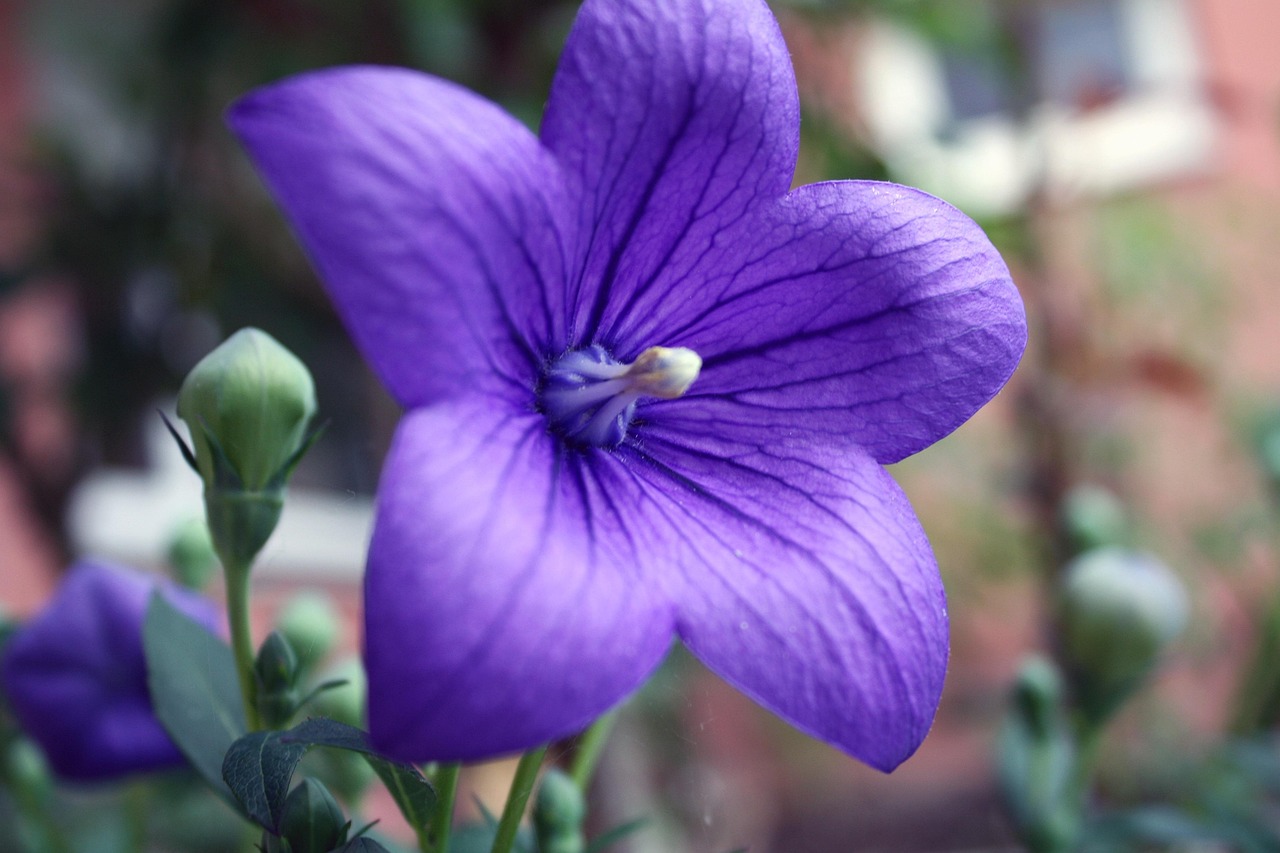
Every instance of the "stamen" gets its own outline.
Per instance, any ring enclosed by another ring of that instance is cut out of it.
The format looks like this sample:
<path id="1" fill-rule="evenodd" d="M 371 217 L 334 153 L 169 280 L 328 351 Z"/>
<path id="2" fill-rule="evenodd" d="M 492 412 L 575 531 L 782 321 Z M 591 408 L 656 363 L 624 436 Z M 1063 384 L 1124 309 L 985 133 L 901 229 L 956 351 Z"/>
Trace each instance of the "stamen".
<path id="1" fill-rule="evenodd" d="M 702 362 L 697 353 L 686 348 L 653 347 L 646 350 L 630 365 L 614 361 L 602 347 L 594 346 L 566 353 L 548 368 L 540 395 L 540 406 L 553 428 L 571 441 L 605 447 L 617 446 L 625 437 L 640 397 L 677 398 L 685 393 L 699 374 Z"/>

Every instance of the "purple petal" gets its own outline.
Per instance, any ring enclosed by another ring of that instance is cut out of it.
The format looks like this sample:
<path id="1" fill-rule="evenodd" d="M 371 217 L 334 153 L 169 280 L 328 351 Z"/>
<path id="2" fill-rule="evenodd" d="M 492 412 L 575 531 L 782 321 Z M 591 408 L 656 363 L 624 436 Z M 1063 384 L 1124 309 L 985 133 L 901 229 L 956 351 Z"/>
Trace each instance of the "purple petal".
<path id="1" fill-rule="evenodd" d="M 946 602 L 934 555 L 906 499 L 887 472 L 853 445 L 815 447 L 782 440 L 761 447 L 653 428 L 643 444 L 623 448 L 652 497 L 644 516 L 665 533 L 670 568 L 654 575 L 679 605 L 678 632 L 691 651 L 722 677 L 799 728 L 887 772 L 911 755 L 926 735 L 939 701 L 948 655 Z"/>
<path id="2" fill-rule="evenodd" d="M 405 406 L 422 405 L 466 390 L 529 389 L 527 377 L 545 354 L 565 345 L 563 290 L 566 261 L 577 251 L 563 240 L 568 212 L 557 164 L 529 131 L 495 105 L 452 84 L 411 71 L 385 68 L 350 68 L 310 73 L 254 92 L 234 105 L 229 118 L 294 226 L 359 346 L 393 393 Z"/>
<path id="3" fill-rule="evenodd" d="M 586 242 L 585 259 L 570 287 L 577 310 L 573 324 L 577 342 L 602 342 L 618 353 L 623 329 L 652 298 L 682 279 L 716 238 L 754 206 L 783 196 L 792 181 L 798 141 L 798 100 L 789 56 L 775 20 L 762 0 L 586 0 L 566 44 L 543 123 L 541 138 L 580 186 L 577 225 Z"/>
<path id="4" fill-rule="evenodd" d="M 185 760 L 152 712 L 142 641 L 142 625 L 151 592 L 159 587 L 176 607 L 213 631 L 220 620 L 210 601 L 135 571 L 95 562 L 82 562 L 70 571 L 47 607 L 19 630 L 6 646 L 0 670 L 4 691 L 23 730 L 41 746 L 55 772 L 64 779 L 80 782 L 108 780 L 134 773 L 181 766 Z"/>
<path id="5" fill-rule="evenodd" d="M 789 194 L 759 223 L 723 244 L 721 257 L 738 256 L 722 275 L 714 275 L 679 309 L 646 317 L 640 333 L 668 344 L 692 347 L 704 357 L 703 372 L 687 398 L 650 405 L 643 416 L 692 433 L 721 433 L 764 445 L 781 436 L 827 444 L 851 439 L 883 464 L 897 461 L 939 440 L 966 420 L 1004 385 L 1020 358 L 1026 342 L 1026 323 L 1021 300 L 999 255 L 977 225 L 950 205 L 918 190 L 876 182 L 837 182 L 805 186 Z"/>
<path id="6" fill-rule="evenodd" d="M 663 656 L 673 636 L 673 614 L 638 562 L 654 544 L 636 539 L 627 518 L 644 500 L 634 480 L 602 481 L 616 466 L 592 467 L 583 454 L 567 453 L 548 434 L 540 414 L 467 402 L 444 403 L 410 412 L 401 424 L 380 485 L 378 515 L 368 560 L 365 594 L 370 729 L 376 745 L 406 760 L 465 760 L 521 750 L 577 731 L 640 684 Z"/>

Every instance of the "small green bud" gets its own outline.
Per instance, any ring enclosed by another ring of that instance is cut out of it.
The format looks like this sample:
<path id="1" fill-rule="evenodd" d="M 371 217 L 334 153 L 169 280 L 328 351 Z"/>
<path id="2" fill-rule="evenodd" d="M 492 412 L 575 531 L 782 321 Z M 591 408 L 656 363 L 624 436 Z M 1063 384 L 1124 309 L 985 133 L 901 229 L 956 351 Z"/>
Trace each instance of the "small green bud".
<path id="1" fill-rule="evenodd" d="M 297 686 L 300 670 L 297 656 L 284 636 L 278 631 L 272 631 L 261 646 L 254 664 L 258 710 L 269 727 L 284 726 L 297 710 L 300 698 Z"/>
<path id="2" fill-rule="evenodd" d="M 1078 554 L 1096 548 L 1122 545 L 1129 539 L 1130 527 L 1127 511 L 1119 499 L 1107 489 L 1091 484 L 1082 484 L 1070 490 L 1063 501 L 1060 513 L 1062 527 L 1070 542 L 1074 554 Z"/>
<path id="3" fill-rule="evenodd" d="M 1003 800 L 1022 839 L 1030 850 L 1074 850 L 1074 840 L 1079 829 L 1078 804 L 1073 797 L 1071 784 L 1076 758 L 1075 745 L 1064 715 L 1062 679 L 1055 665 L 1046 659 L 1035 657 L 1024 662 L 1019 672 L 1008 712 L 1000 727 L 997 738 L 997 773 Z"/>
<path id="4" fill-rule="evenodd" d="M 309 590 L 298 594 L 288 601 L 276 617 L 277 629 L 284 634 L 298 655 L 302 668 L 309 668 L 325 658 L 332 649 L 338 637 L 340 619 L 332 600 L 329 596 L 321 592 Z"/>
<path id="5" fill-rule="evenodd" d="M 191 428 L 197 465 L 206 483 L 218 483 L 219 477 L 234 474 L 242 491 L 262 491 L 273 484 L 304 441 L 308 426 L 317 408 L 312 376 L 299 359 L 266 333 L 253 327 L 240 330 L 198 362 L 186 378 L 179 393 L 178 414 Z M 231 467 L 231 472 L 216 470 L 219 463 L 207 436 L 212 435 Z"/>
<path id="6" fill-rule="evenodd" d="M 5 749 L 3 759 L 3 777 L 5 782 L 14 789 L 38 798 L 44 798 L 50 795 L 53 787 L 53 781 L 45 755 L 33 742 L 24 737 L 17 737 L 8 743 Z"/>
<path id="7" fill-rule="evenodd" d="M 168 561 L 175 577 L 182 585 L 197 591 L 204 589 L 212 579 L 218 568 L 217 557 L 207 524 L 203 519 L 190 519 L 178 527 L 174 533 L 168 548 Z"/>
<path id="8" fill-rule="evenodd" d="M 290 853 L 329 853 L 346 843 L 350 824 L 336 801 L 323 784 L 314 779 L 306 778 L 290 792 L 286 799 L 280 825 L 280 836 L 287 842 Z"/>
<path id="9" fill-rule="evenodd" d="M 191 430 L 195 464 L 204 481 L 207 519 L 215 547 L 227 565 L 248 565 L 274 529 L 281 513 L 284 484 L 308 443 L 308 426 L 316 410 L 314 382 L 303 363 L 265 332 L 248 327 L 237 332 L 198 363 L 187 376 L 178 395 L 178 413 Z"/>
<path id="10" fill-rule="evenodd" d="M 362 727 L 364 723 L 367 681 L 362 662 L 354 656 L 342 660 L 325 670 L 319 678 L 319 682 L 336 681 L 347 681 L 343 685 L 325 690 L 319 693 L 309 706 L 318 714 L 357 727 Z"/>
<path id="11" fill-rule="evenodd" d="M 556 768 L 552 768 L 545 773 L 540 783 L 535 800 L 532 817 L 538 844 L 538 850 L 542 853 L 581 853 L 585 848 L 583 825 L 586 814 L 586 804 L 582 793 L 578 786 L 568 775 Z"/>
<path id="12" fill-rule="evenodd" d="M 1063 572 L 1059 601 L 1062 632 L 1062 654 L 1083 711 L 1096 721 L 1109 715 L 1137 688 L 1167 647 L 1186 627 L 1189 607 L 1185 589 L 1175 575 L 1152 555 L 1116 548 L 1095 549 L 1073 560 Z"/>

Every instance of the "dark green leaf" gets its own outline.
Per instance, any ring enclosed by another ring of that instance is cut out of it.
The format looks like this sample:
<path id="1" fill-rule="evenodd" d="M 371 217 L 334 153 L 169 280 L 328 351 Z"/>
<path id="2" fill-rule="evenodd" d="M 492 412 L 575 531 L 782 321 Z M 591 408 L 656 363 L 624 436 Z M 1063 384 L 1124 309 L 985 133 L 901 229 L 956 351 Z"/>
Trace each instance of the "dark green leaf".
<path id="1" fill-rule="evenodd" d="M 435 807 L 436 797 L 434 790 L 418 770 L 411 765 L 396 763 L 382 757 L 369 745 L 366 733 L 356 728 L 327 718 L 311 718 L 284 732 L 258 732 L 241 738 L 228 751 L 222 769 L 223 777 L 250 816 L 267 829 L 277 831 L 292 777 L 301 758 L 312 746 L 325 746 L 363 754 L 384 782 L 404 815 L 417 830 L 425 827 Z"/>
<path id="2" fill-rule="evenodd" d="M 427 826 L 434 812 L 437 796 L 434 789 L 417 768 L 407 764 L 392 762 L 375 755 L 366 753 L 366 758 L 393 798 L 402 814 L 414 830 L 421 830 Z"/>
<path id="3" fill-rule="evenodd" d="M 302 742 L 282 743 L 282 732 L 253 732 L 237 740 L 227 752 L 222 767 L 222 777 L 248 815 L 262 826 L 274 832 L 278 830 L 293 773 L 310 745 Z"/>
<path id="4" fill-rule="evenodd" d="M 222 795 L 230 794 L 221 777 L 224 758 L 232 744 L 247 731 L 234 658 L 228 646 L 203 627 L 179 611 L 159 593 L 153 593 L 144 622 L 143 641 L 147 664 L 149 690 L 156 715 L 177 745 L 198 772 Z"/>
<path id="5" fill-rule="evenodd" d="M 436 791 L 414 765 L 387 760 L 371 748 L 364 732 L 351 726 L 325 718 L 314 718 L 303 722 L 285 734 L 285 738 L 302 740 L 311 744 L 327 746 L 362 753 L 383 782 L 411 827 L 421 829 L 426 827 L 434 811 L 436 800 Z"/>

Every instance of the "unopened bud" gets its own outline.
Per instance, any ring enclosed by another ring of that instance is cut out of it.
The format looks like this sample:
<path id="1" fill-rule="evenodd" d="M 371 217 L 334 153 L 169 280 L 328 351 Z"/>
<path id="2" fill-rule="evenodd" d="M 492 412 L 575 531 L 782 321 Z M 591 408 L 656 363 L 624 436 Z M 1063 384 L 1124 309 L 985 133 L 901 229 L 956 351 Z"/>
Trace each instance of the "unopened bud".
<path id="1" fill-rule="evenodd" d="M 262 491 L 280 478 L 281 473 L 303 442 L 316 409 L 315 388 L 309 371 L 296 356 L 263 331 L 248 327 L 237 332 L 198 362 L 186 378 L 179 393 L 178 412 L 191 429 L 197 464 L 206 483 L 215 483 L 233 473 L 243 491 Z M 221 471 L 210 437 L 216 442 L 232 471 Z"/>
<path id="2" fill-rule="evenodd" d="M 1097 485 L 1083 484 L 1070 490 L 1063 501 L 1060 514 L 1061 524 L 1075 554 L 1102 547 L 1123 545 L 1128 539 L 1130 530 L 1128 515 L 1123 504 L 1111 491 Z"/>
<path id="3" fill-rule="evenodd" d="M 535 799 L 532 817 L 539 850 L 543 853 L 582 853 L 585 847 L 583 828 L 586 812 L 585 800 L 579 787 L 568 775 L 556 768 L 552 768 L 545 773 L 540 783 Z"/>
<path id="4" fill-rule="evenodd" d="M 308 426 L 316 410 L 315 389 L 310 374 L 298 358 L 264 332 L 249 327 L 238 332 L 200 361 L 187 376 L 179 393 L 178 412 L 191 431 L 195 464 L 205 484 L 205 500 L 210 531 L 220 556 L 236 565 L 248 564 L 265 543 L 279 519 L 285 482 L 308 445 Z"/>
<path id="5" fill-rule="evenodd" d="M 359 657 L 349 657 L 326 669 L 318 679 L 321 683 L 342 681 L 341 685 L 321 691 L 309 705 L 317 714 L 357 727 L 363 727 L 367 692 L 367 681 L 365 671 Z"/>
<path id="6" fill-rule="evenodd" d="M 1079 828 L 1078 813 L 1071 791 L 1071 780 L 1077 757 L 1063 709 L 1063 684 L 1057 668 L 1051 661 L 1036 656 L 1024 662 L 1018 674 L 1009 710 L 999 729 L 997 740 L 997 774 L 1005 804 L 1016 829 L 1030 850 L 1071 850 Z"/>
<path id="7" fill-rule="evenodd" d="M 267 725 L 273 727 L 286 724 L 297 709 L 299 701 L 297 685 L 300 670 L 297 656 L 284 636 L 279 631 L 271 631 L 260 649 L 254 664 L 256 683 L 256 698 L 259 712 Z"/>
<path id="8" fill-rule="evenodd" d="M 323 593 L 315 591 L 304 591 L 293 597 L 281 610 L 276 619 L 276 627 L 289 641 L 304 669 L 309 668 L 325 658 L 335 645 L 339 630 L 339 616 L 331 598 Z"/>
<path id="9" fill-rule="evenodd" d="M 1060 612 L 1062 628 L 1062 652 L 1083 710 L 1098 719 L 1110 714 L 1141 683 L 1169 644 L 1185 629 L 1189 607 L 1186 593 L 1180 581 L 1169 569 L 1151 555 L 1118 548 L 1105 548 L 1088 552 L 1067 565 L 1060 590 Z"/>
<path id="10" fill-rule="evenodd" d="M 8 743 L 3 752 L 3 780 L 14 790 L 21 791 L 28 795 L 42 798 L 48 796 L 52 790 L 53 783 L 48 764 L 42 752 L 33 742 L 23 737 L 17 737 Z"/>
<path id="11" fill-rule="evenodd" d="M 217 558 L 207 524 L 204 520 L 193 518 L 180 525 L 173 535 L 168 548 L 168 560 L 175 578 L 185 587 L 198 591 L 204 589 L 212 579 L 217 570 Z"/>
<path id="12" fill-rule="evenodd" d="M 337 802 L 321 782 L 307 777 L 286 798 L 280 826 L 280 836 L 287 841 L 290 853 L 330 853 L 345 843 L 350 825 Z"/>

